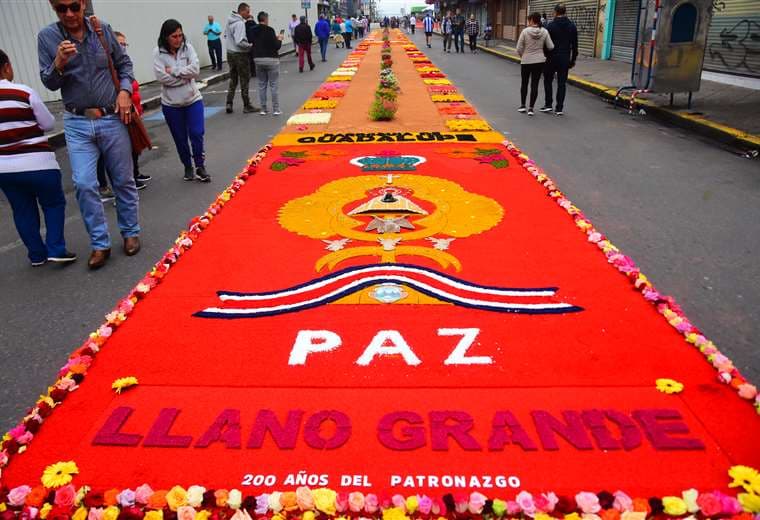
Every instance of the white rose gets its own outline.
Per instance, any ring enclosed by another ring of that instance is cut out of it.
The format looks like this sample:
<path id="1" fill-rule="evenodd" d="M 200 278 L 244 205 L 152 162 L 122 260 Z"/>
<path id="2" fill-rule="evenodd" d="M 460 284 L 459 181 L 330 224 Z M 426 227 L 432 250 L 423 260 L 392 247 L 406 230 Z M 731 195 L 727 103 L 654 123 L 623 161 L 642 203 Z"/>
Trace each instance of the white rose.
<path id="1" fill-rule="evenodd" d="M 187 501 L 190 506 L 197 508 L 201 506 L 203 500 L 203 496 L 206 491 L 206 488 L 198 485 L 193 485 L 188 488 L 187 493 Z"/>
<path id="2" fill-rule="evenodd" d="M 280 512 L 283 507 L 280 502 L 281 492 L 274 492 L 269 495 L 268 501 L 270 510 L 276 513 Z"/>
<path id="3" fill-rule="evenodd" d="M 229 491 L 227 504 L 230 508 L 237 509 L 241 506 L 242 502 L 242 492 L 236 489 L 231 489 L 233 490 Z"/>

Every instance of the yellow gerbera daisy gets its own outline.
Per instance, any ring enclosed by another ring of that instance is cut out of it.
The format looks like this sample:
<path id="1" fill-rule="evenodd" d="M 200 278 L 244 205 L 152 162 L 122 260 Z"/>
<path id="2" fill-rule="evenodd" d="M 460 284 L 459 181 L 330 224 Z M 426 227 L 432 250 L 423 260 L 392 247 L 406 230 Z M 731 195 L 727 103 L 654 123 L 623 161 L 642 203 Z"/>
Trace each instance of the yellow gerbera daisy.
<path id="1" fill-rule="evenodd" d="M 739 493 L 737 497 L 744 510 L 751 513 L 760 513 L 760 496 L 756 495 L 752 493 Z"/>
<path id="2" fill-rule="evenodd" d="M 138 384 L 139 383 L 137 378 L 133 376 L 128 376 L 130 377 L 125 377 L 116 379 L 112 384 L 112 389 L 118 394 L 127 389 Z"/>
<path id="3" fill-rule="evenodd" d="M 742 487 L 746 492 L 760 494 L 760 473 L 753 468 L 741 465 L 735 465 L 730 468 L 728 472 L 733 481 L 729 485 L 729 487 Z"/>
<path id="4" fill-rule="evenodd" d="M 42 485 L 48 488 L 58 488 L 69 484 L 72 480 L 74 474 L 78 474 L 79 471 L 77 465 L 72 461 L 68 461 L 66 462 L 58 462 L 49 466 L 45 469 L 41 478 Z"/>
<path id="5" fill-rule="evenodd" d="M 661 378 L 656 380 L 656 387 L 658 391 L 668 394 L 680 393 L 684 388 L 683 384 L 677 381 L 670 379 L 665 378 Z"/>

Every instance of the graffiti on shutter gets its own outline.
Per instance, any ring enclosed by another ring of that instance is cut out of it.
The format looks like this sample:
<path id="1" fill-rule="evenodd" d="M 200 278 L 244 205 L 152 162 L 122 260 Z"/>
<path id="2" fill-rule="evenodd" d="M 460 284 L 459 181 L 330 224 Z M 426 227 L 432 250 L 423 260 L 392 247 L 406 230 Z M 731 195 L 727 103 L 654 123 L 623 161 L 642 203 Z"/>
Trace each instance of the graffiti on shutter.
<path id="1" fill-rule="evenodd" d="M 747 76 L 760 77 L 760 0 L 714 0 L 713 5 L 713 16 L 708 35 L 708 41 L 704 65 L 704 69 L 714 71 Z"/>

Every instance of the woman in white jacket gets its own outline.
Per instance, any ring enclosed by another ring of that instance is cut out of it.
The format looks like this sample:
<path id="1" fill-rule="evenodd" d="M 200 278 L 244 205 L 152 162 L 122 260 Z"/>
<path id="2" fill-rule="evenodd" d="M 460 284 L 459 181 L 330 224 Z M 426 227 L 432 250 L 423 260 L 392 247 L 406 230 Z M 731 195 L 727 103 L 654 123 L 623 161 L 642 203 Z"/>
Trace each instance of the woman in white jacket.
<path id="1" fill-rule="evenodd" d="M 163 114 L 174 140 L 180 159 L 185 166 L 184 181 L 191 181 L 197 179 L 203 183 L 211 180 L 205 168 L 204 137 L 205 129 L 203 100 L 195 81 L 200 75 L 199 59 L 192 45 L 185 40 L 181 25 L 177 20 L 169 19 L 163 23 L 158 41 L 158 46 L 154 51 L 154 69 L 155 77 L 162 84 L 161 100 Z M 193 160 L 196 166 L 193 170 Z"/>
<path id="2" fill-rule="evenodd" d="M 522 113 L 526 112 L 526 100 L 528 88 L 528 83 L 530 80 L 530 103 L 527 112 L 529 116 L 534 115 L 534 107 L 538 92 L 538 88 L 546 60 L 544 50 L 552 51 L 554 45 L 547 30 L 541 26 L 541 14 L 537 12 L 531 14 L 528 19 L 529 25 L 520 34 L 517 45 L 517 52 L 521 59 L 521 104 L 518 111 Z"/>

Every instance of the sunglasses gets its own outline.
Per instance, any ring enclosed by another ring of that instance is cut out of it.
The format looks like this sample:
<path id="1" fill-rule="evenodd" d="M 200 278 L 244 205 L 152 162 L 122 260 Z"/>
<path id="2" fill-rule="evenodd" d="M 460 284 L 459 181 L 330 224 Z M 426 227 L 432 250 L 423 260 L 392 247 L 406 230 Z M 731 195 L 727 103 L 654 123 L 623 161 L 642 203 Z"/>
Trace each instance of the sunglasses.
<path id="1" fill-rule="evenodd" d="M 64 14 L 68 11 L 71 11 L 72 13 L 76 13 L 80 12 L 82 6 L 79 2 L 75 2 L 67 5 L 63 4 L 59 4 L 54 7 L 55 11 L 60 14 Z"/>

